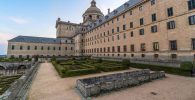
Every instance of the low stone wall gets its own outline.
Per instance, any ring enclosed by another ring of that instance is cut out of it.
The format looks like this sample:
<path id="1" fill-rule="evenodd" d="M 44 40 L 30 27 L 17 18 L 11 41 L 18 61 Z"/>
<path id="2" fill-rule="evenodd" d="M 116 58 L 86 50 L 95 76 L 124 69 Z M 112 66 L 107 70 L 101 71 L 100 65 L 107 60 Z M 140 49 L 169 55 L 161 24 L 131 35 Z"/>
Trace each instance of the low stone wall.
<path id="1" fill-rule="evenodd" d="M 90 78 L 82 79 L 77 80 L 76 87 L 83 96 L 87 98 L 88 97 L 89 97 L 102 94 L 103 93 L 123 88 L 135 86 L 148 82 L 152 81 L 153 80 L 163 78 L 165 77 L 165 73 L 164 71 L 158 72 L 152 72 L 148 69 L 143 70 L 130 72 L 120 73 L 103 76 L 98 77 L 94 77 Z"/>

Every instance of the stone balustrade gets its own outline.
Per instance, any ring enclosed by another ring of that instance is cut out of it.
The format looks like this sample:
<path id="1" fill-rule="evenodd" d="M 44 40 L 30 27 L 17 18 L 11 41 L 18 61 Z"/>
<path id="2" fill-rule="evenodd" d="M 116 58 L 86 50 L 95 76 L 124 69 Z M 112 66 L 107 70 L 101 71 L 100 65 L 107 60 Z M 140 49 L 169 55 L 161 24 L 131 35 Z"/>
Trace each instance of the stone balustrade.
<path id="1" fill-rule="evenodd" d="M 102 93 L 123 88 L 135 86 L 143 84 L 147 82 L 149 82 L 153 80 L 163 78 L 165 77 L 165 73 L 164 71 L 158 72 L 151 72 L 150 70 L 146 69 L 145 70 L 141 70 L 137 71 L 129 72 L 120 73 L 108 75 L 98 77 L 94 77 L 90 78 L 82 79 L 77 80 L 76 87 L 79 91 L 84 97 L 89 97 L 102 94 Z"/>

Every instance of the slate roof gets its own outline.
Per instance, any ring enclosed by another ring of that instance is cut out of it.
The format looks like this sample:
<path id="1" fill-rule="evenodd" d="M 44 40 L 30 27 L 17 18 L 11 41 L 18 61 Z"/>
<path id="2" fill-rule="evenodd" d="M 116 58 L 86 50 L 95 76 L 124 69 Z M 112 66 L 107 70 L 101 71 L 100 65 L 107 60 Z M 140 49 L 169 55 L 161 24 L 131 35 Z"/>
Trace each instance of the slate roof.
<path id="1" fill-rule="evenodd" d="M 38 37 L 24 36 L 19 36 L 14 38 L 8 41 L 11 42 L 20 42 L 35 43 L 49 43 L 56 44 L 61 43 L 61 39 L 59 38 L 52 38 Z"/>
<path id="2" fill-rule="evenodd" d="M 145 0 L 130 0 L 128 1 L 124 4 L 122 5 L 118 8 L 113 11 L 109 14 L 108 14 L 105 16 L 97 20 L 95 21 L 97 22 L 91 23 L 89 24 L 88 29 L 90 30 L 98 26 L 111 19 L 116 16 L 117 16 L 126 11 L 132 8 L 137 5 L 143 1 Z"/>

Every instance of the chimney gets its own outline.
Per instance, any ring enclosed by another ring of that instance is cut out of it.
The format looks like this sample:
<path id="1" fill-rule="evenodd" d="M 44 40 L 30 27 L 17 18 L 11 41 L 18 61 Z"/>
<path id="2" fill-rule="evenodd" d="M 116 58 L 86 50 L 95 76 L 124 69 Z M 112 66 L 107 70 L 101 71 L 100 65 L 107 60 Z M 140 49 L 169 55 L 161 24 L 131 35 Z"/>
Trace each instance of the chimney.
<path id="1" fill-rule="evenodd" d="M 110 7 L 108 10 L 108 14 L 110 14 Z"/>
<path id="2" fill-rule="evenodd" d="M 61 19 L 59 17 L 57 21 L 61 21 Z"/>

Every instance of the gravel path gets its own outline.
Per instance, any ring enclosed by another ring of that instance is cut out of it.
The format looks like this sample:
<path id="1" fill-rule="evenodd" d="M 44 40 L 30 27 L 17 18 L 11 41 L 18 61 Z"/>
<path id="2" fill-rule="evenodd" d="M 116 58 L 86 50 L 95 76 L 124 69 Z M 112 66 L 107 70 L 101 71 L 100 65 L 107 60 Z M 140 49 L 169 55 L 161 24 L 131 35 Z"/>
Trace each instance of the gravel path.
<path id="1" fill-rule="evenodd" d="M 92 100 L 195 100 L 195 78 L 191 78 L 179 76 L 171 75 L 167 75 L 167 78 L 161 80 L 157 80 L 150 83 L 147 83 L 143 85 L 131 88 L 125 89 L 120 91 L 108 93 L 108 94 L 100 96 L 96 98 L 92 98 Z M 80 96 L 77 94 L 74 88 L 77 79 L 102 75 L 107 73 L 96 74 L 83 76 L 68 78 L 63 78 L 65 79 L 60 78 L 51 63 L 42 63 L 38 72 L 37 76 L 35 79 L 30 90 L 29 95 L 29 100 L 81 100 Z"/>

